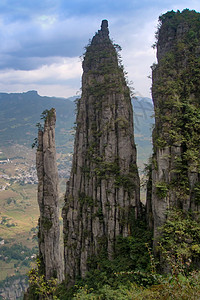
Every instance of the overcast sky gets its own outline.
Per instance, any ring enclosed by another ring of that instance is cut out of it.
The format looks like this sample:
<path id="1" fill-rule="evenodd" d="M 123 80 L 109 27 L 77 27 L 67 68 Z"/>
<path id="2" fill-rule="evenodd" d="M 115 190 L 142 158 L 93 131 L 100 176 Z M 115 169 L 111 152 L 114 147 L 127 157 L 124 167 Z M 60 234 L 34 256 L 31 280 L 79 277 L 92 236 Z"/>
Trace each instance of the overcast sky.
<path id="1" fill-rule="evenodd" d="M 156 60 L 156 53 L 151 47 L 155 40 L 154 36 L 159 15 L 170 10 L 182 10 L 186 8 L 193 9 L 200 12 L 200 0 L 0 0 L 0 92 L 25 92 L 29 90 L 37 90 L 40 95 L 64 97 L 70 97 L 80 92 L 82 70 L 80 57 L 84 51 L 84 47 L 100 27 L 102 18 L 108 20 L 111 39 L 122 47 L 122 59 L 130 81 L 132 81 L 136 93 L 140 95 L 150 97 L 151 80 L 147 77 L 152 73 L 150 67 Z"/>

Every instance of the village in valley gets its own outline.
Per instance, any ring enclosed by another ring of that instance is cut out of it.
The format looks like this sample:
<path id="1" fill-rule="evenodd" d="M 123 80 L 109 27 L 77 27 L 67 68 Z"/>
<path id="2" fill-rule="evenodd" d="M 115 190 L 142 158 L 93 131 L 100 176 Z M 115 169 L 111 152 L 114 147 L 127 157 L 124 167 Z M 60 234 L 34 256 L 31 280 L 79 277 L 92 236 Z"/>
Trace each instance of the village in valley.
<path id="1" fill-rule="evenodd" d="M 4 153 L 0 150 L 0 157 L 3 156 L 3 159 L 0 159 L 0 192 L 6 190 L 14 183 L 18 183 L 21 185 L 31 184 L 33 185 L 38 183 L 37 173 L 35 165 L 33 151 L 29 150 L 30 156 L 28 157 L 19 156 L 14 156 L 11 158 L 7 158 Z M 69 178 L 72 156 L 71 152 L 64 155 L 58 154 L 58 172 L 60 178 Z M 60 156 L 64 157 L 64 159 L 60 160 Z"/>

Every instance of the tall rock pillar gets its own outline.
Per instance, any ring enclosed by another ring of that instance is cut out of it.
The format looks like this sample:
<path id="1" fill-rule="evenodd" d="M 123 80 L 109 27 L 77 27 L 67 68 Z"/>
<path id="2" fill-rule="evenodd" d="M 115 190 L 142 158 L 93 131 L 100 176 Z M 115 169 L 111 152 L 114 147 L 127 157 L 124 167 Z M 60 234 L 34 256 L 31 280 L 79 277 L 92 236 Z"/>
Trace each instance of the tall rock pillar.
<path id="1" fill-rule="evenodd" d="M 53 277 L 58 279 L 58 282 L 61 282 L 63 278 L 63 263 L 61 259 L 60 246 L 60 233 L 59 218 L 58 195 L 58 174 L 56 162 L 55 135 L 56 112 L 54 108 L 46 112 L 45 119 L 44 130 L 40 129 L 38 132 L 38 147 L 36 155 L 36 164 L 38 179 L 38 202 L 40 211 L 39 226 L 39 253 L 43 270 L 46 281 Z"/>
<path id="2" fill-rule="evenodd" d="M 115 242 L 118 235 L 125 237 L 129 235 L 131 219 L 137 216 L 140 210 L 139 189 L 139 178 L 136 163 L 136 150 L 133 132 L 133 114 L 129 90 L 124 75 L 123 68 L 118 61 L 117 46 L 113 45 L 109 37 L 108 22 L 104 20 L 99 31 L 95 35 L 86 49 L 83 62 L 82 91 L 82 96 L 77 105 L 78 112 L 76 121 L 77 125 L 72 169 L 66 192 L 65 205 L 63 210 L 64 230 L 64 248 L 66 277 L 73 281 L 77 275 L 84 276 L 89 268 L 89 259 L 103 250 L 111 260 L 115 249 Z"/>
<path id="3" fill-rule="evenodd" d="M 159 227 L 165 223 L 167 210 L 174 207 L 182 209 L 186 211 L 200 211 L 200 83 L 200 36 L 199 32 L 200 20 L 200 14 L 193 11 L 185 10 L 181 13 L 172 11 L 165 14 L 160 17 L 160 25 L 158 30 L 157 51 L 158 64 L 153 66 L 153 78 L 152 93 L 155 111 L 155 128 L 153 134 L 153 142 L 154 152 L 152 162 L 152 207 L 154 223 L 154 241 L 155 245 L 160 234 Z"/>

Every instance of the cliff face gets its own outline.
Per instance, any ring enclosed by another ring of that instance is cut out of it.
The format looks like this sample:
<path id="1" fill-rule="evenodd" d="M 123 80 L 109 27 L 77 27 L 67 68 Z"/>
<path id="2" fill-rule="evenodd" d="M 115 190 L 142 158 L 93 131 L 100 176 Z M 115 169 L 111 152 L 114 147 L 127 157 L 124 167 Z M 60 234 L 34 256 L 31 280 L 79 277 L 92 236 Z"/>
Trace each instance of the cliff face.
<path id="1" fill-rule="evenodd" d="M 78 112 L 76 121 L 77 125 L 72 169 L 67 188 L 63 212 L 64 230 L 64 241 L 65 269 L 66 277 L 72 280 L 78 275 L 84 276 L 89 267 L 89 259 L 98 255 L 103 251 L 111 260 L 115 247 L 115 240 L 118 235 L 126 236 L 130 235 L 130 219 L 138 214 L 140 209 L 139 194 L 139 178 L 136 163 L 136 152 L 133 133 L 133 115 L 129 90 L 124 77 L 123 68 L 119 65 L 116 48 L 109 39 L 108 22 L 104 20 L 99 31 L 93 38 L 85 53 L 83 64 L 82 89 L 82 96 L 77 105 Z"/>
<path id="2" fill-rule="evenodd" d="M 46 113 L 45 118 L 44 130 L 38 130 L 38 147 L 36 155 L 36 164 L 38 179 L 38 202 L 40 210 L 39 227 L 39 254 L 41 261 L 41 265 L 44 269 L 43 270 L 46 281 L 53 277 L 58 279 L 58 282 L 61 282 L 63 278 L 63 269 L 62 265 L 59 241 L 60 239 L 59 213 L 58 200 L 58 174 L 56 162 L 55 137 L 55 128 L 56 116 L 55 109 L 52 109 Z"/>
<path id="3" fill-rule="evenodd" d="M 180 208 L 187 211 L 189 210 L 196 211 L 200 210 L 200 99 L 200 46 L 200 35 L 199 31 L 200 21 L 200 14 L 193 11 L 185 10 L 181 13 L 170 12 L 160 17 L 160 27 L 158 31 L 157 52 L 158 64 L 153 66 L 153 78 L 152 93 L 155 111 L 155 128 L 153 134 L 153 140 L 154 152 L 152 162 L 152 191 L 151 206 L 153 214 L 154 226 L 154 237 L 155 245 L 159 233 L 158 228 L 165 222 L 167 209 L 174 207 Z"/>
<path id="4" fill-rule="evenodd" d="M 26 290 L 28 286 L 28 281 L 26 277 L 27 276 L 21 276 L 21 278 L 12 278 L 6 282 L 5 283 L 3 288 L 0 288 L 0 299 L 6 299 L 13 300 L 22 299 L 23 294 Z"/>

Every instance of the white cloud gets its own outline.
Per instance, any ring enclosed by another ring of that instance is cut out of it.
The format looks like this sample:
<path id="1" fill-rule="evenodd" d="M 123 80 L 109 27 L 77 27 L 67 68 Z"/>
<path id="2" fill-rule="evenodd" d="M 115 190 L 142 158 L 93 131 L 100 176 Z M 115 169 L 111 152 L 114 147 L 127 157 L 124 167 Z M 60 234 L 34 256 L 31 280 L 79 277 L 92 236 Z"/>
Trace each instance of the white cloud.
<path id="1" fill-rule="evenodd" d="M 18 9 L 17 13 L 9 8 L 7 15 L 0 13 L 0 39 L 3 41 L 0 46 L 0 67 L 3 69 L 0 72 L 0 87 L 2 91 L 12 92 L 17 91 L 26 91 L 31 89 L 35 89 L 41 94 L 60 96 L 66 97 L 66 95 L 72 96 L 80 87 L 80 77 L 82 72 L 80 60 L 74 57 L 82 54 L 83 48 L 88 42 L 88 41 L 100 27 L 102 19 L 107 18 L 109 22 L 110 35 L 118 44 L 122 46 L 122 57 L 125 68 L 128 72 L 128 77 L 136 91 L 145 96 L 150 96 L 151 80 L 147 78 L 151 73 L 150 66 L 156 61 L 155 52 L 151 47 L 154 42 L 154 36 L 159 15 L 173 9 L 175 10 L 187 8 L 200 10 L 200 0 L 164 0 L 160 2 L 156 0 L 149 1 L 145 0 L 131 2 L 127 1 L 99 1 L 95 2 L 91 0 L 89 2 L 80 0 L 68 1 L 61 1 L 49 0 L 40 2 L 36 5 L 31 4 L 32 8 L 29 10 Z M 8 20 L 8 14 L 15 16 Z M 20 11 L 24 12 L 23 19 L 20 15 Z M 30 14 L 26 17 L 27 11 Z M 44 9 L 39 9 L 40 5 Z"/>
<path id="2" fill-rule="evenodd" d="M 57 16 L 53 15 L 41 15 L 36 18 L 36 19 L 41 26 L 45 28 L 47 28 L 55 24 L 57 20 Z"/>
<path id="3" fill-rule="evenodd" d="M 60 57 L 36 57 L 24 58 L 22 57 L 19 61 L 19 65 L 24 63 L 24 65 L 33 64 L 41 66 L 36 69 L 18 70 L 14 70 L 11 68 L 0 71 L 0 87 L 2 91 L 13 92 L 27 91 L 33 89 L 37 90 L 40 94 L 49 96 L 54 95 L 60 97 L 73 96 L 80 87 L 80 79 L 82 71 L 80 59 L 76 57 L 71 58 L 67 57 L 62 58 Z M 145 96 L 150 96 L 150 91 L 151 81 L 146 77 L 151 74 L 150 67 L 155 60 L 155 56 L 151 45 L 153 44 L 155 27 L 156 22 L 142 23 L 135 18 L 131 23 L 124 22 L 122 26 L 118 26 L 119 19 L 110 18 L 110 27 L 111 31 L 110 36 L 116 37 L 116 42 L 120 44 L 123 48 L 122 55 L 123 62 L 125 66 L 125 70 L 128 71 L 128 79 L 133 82 L 133 86 L 137 92 Z M 87 24 L 89 27 L 89 21 L 85 19 L 79 31 L 78 31 L 79 22 L 71 19 L 63 21 L 64 28 L 69 27 L 72 23 L 79 35 L 80 33 L 86 30 Z M 51 19 L 42 18 L 42 21 L 49 23 Z M 43 33 L 51 29 L 47 28 L 43 28 Z M 95 27 L 94 23 L 97 22 L 93 20 L 92 25 Z M 97 29 L 101 27 L 99 23 Z M 74 34 L 72 29 L 70 34 Z M 89 36 L 92 37 L 94 32 Z M 90 26 L 90 31 L 92 31 Z"/>
<path id="4" fill-rule="evenodd" d="M 31 90 L 35 89 L 42 95 L 51 96 L 66 97 L 70 96 L 75 95 L 77 91 L 80 87 L 80 82 L 81 72 L 82 72 L 80 59 L 77 57 L 72 58 L 60 58 L 60 63 L 55 63 L 48 65 L 44 65 L 37 69 L 33 70 L 17 70 L 9 69 L 0 71 L 0 89 L 4 92 L 18 92 Z"/>
<path id="5" fill-rule="evenodd" d="M 155 17 L 151 15 L 145 17 L 143 14 L 143 20 L 139 15 L 130 22 L 130 20 L 121 24 L 121 26 L 114 26 L 114 36 L 116 36 L 116 42 L 122 46 L 122 59 L 125 69 L 128 73 L 128 77 L 129 81 L 133 82 L 133 87 L 136 93 L 141 95 L 145 97 L 151 97 L 151 80 L 147 77 L 151 75 L 151 69 L 150 67 L 156 60 L 155 50 L 151 47 L 155 41 L 155 34 L 157 23 L 157 16 Z M 120 29 L 116 31 L 118 27 Z"/>

